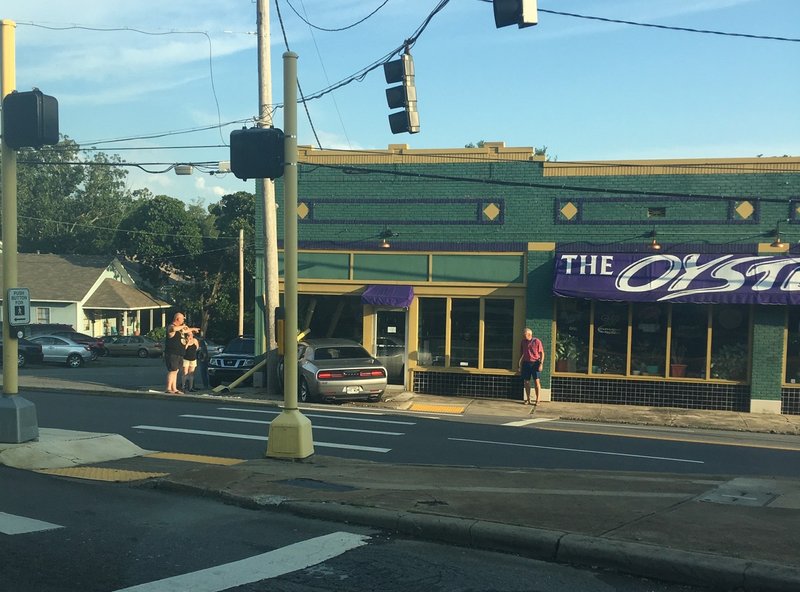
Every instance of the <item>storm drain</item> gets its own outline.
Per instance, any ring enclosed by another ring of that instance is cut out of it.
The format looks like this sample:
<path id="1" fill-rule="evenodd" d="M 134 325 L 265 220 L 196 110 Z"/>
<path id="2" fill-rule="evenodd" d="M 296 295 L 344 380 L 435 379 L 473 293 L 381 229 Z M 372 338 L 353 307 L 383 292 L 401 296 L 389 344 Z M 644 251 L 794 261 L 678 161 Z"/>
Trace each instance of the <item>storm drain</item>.
<path id="1" fill-rule="evenodd" d="M 352 486 L 332 483 L 311 479 L 298 478 L 279 481 L 277 483 L 287 484 L 287 485 L 309 489 L 340 492 L 347 491 L 356 491 L 358 488 Z"/>

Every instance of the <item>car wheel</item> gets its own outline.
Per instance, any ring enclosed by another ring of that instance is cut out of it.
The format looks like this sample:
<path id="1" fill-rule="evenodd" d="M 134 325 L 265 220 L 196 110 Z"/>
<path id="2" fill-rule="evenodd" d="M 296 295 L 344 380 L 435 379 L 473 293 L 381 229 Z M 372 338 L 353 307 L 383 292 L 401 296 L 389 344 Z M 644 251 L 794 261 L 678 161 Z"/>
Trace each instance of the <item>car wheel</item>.
<path id="1" fill-rule="evenodd" d="M 143 348 L 142 348 L 138 350 L 137 354 L 139 358 L 148 358 L 149 354 L 147 350 Z"/>
<path id="2" fill-rule="evenodd" d="M 305 378 L 301 378 L 299 383 L 298 394 L 298 398 L 300 402 L 306 403 L 311 401 L 311 395 L 309 387 L 307 382 Z"/>
<path id="3" fill-rule="evenodd" d="M 93 361 L 97 360 L 98 356 L 98 352 L 96 350 L 92 349 L 91 352 L 91 360 Z"/>
<path id="4" fill-rule="evenodd" d="M 27 361 L 26 356 L 22 353 L 18 353 L 18 368 L 22 368 L 26 365 Z"/>
<path id="5" fill-rule="evenodd" d="M 66 363 L 68 367 L 75 368 L 81 367 L 83 364 L 83 358 L 78 354 L 70 354 L 67 358 Z"/>

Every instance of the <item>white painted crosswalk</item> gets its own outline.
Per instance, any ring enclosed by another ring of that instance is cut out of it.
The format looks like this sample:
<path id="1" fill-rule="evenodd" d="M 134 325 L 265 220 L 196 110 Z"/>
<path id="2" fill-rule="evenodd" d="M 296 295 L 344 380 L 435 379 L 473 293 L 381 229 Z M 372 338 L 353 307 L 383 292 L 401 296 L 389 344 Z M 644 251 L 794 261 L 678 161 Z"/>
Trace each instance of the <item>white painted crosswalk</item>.
<path id="1" fill-rule="evenodd" d="M 0 512 L 0 533 L 8 535 L 16 535 L 62 528 L 62 526 L 26 517 Z"/>
<path id="2" fill-rule="evenodd" d="M 259 581 L 277 577 L 316 565 L 367 544 L 369 537 L 345 532 L 336 532 L 330 534 L 303 541 L 263 554 L 237 561 L 148 583 L 122 589 L 116 592 L 175 592 L 179 591 L 206 592 L 220 592 Z"/>
<path id="3" fill-rule="evenodd" d="M 401 419 L 394 419 L 375 412 L 330 412 L 304 412 L 305 416 L 313 421 L 312 432 L 314 438 L 313 447 L 323 449 L 328 448 L 378 454 L 384 454 L 392 451 L 392 446 L 407 434 L 406 429 L 415 426 L 417 422 Z M 268 425 L 281 413 L 281 409 L 221 406 L 209 414 L 191 413 L 176 415 L 173 421 L 166 421 L 162 424 L 142 424 L 131 426 L 136 430 L 210 437 L 268 442 Z"/>

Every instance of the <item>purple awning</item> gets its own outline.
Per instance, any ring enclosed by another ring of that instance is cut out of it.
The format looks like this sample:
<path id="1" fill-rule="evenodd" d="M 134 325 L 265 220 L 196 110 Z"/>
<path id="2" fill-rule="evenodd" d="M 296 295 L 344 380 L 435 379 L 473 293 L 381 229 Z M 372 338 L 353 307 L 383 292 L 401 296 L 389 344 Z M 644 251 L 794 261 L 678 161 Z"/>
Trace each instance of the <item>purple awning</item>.
<path id="1" fill-rule="evenodd" d="M 362 303 L 377 306 L 385 306 L 399 308 L 406 308 L 410 306 L 414 296 L 412 286 L 406 285 L 372 285 L 367 287 L 361 297 Z"/>
<path id="2" fill-rule="evenodd" d="M 674 255 L 665 253 L 653 254 L 620 253 L 606 254 L 590 254 L 557 252 L 553 290 L 555 295 L 600 300 L 652 302 L 666 301 L 687 303 L 800 304 L 800 258 L 785 255 L 697 254 Z"/>

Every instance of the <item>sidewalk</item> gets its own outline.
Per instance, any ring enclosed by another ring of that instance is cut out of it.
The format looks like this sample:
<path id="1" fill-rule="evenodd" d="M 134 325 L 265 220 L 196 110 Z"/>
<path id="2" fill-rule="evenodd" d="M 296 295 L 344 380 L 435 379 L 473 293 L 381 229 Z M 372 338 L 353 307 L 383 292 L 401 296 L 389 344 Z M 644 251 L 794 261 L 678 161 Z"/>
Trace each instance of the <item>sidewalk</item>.
<path id="1" fill-rule="evenodd" d="M 114 460 L 84 457 L 96 467 L 113 467 L 168 474 L 150 481 L 155 487 L 212 496 L 250 507 L 286 511 L 309 517 L 370 526 L 420 538 L 511 553 L 551 561 L 606 568 L 657 579 L 722 589 L 800 591 L 800 479 L 737 478 L 715 475 L 682 475 L 622 472 L 496 469 L 388 464 L 315 455 L 303 461 L 260 459 L 229 465 L 177 463 L 131 452 Z M 774 433 L 790 448 L 800 449 L 800 416 L 758 416 L 736 413 L 592 405 L 545 402 L 534 409 L 513 401 L 424 396 L 393 389 L 377 407 L 429 413 L 508 417 L 515 420 L 550 419 L 670 426 L 738 431 Z M 276 406 L 281 402 L 255 389 L 244 389 L 223 395 L 198 395 L 202 397 Z M 117 389 L 104 385 L 72 383 L 71 389 L 94 394 L 175 398 L 163 393 Z M 67 385 L 28 379 L 21 388 L 67 389 Z"/>

